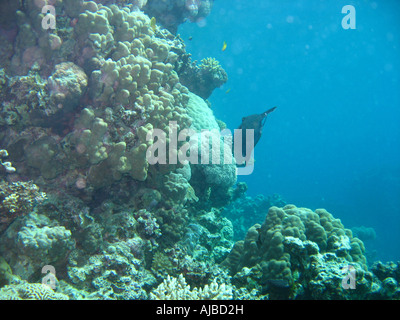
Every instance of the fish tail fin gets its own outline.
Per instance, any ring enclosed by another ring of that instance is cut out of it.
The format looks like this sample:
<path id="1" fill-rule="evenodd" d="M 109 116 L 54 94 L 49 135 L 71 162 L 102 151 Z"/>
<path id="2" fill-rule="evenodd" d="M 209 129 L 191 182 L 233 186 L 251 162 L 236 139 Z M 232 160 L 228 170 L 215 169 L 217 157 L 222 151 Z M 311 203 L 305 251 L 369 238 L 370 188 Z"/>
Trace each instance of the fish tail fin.
<path id="1" fill-rule="evenodd" d="M 270 113 L 274 111 L 277 107 L 276 106 L 272 108 L 263 113 L 266 117 L 269 113 Z"/>

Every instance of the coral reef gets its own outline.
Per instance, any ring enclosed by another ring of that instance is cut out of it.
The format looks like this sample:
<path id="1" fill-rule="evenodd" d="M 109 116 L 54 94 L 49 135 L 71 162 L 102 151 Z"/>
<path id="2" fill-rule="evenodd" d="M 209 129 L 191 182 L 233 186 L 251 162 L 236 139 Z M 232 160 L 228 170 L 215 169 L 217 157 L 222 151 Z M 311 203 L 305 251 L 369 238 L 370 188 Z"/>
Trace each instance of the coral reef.
<path id="1" fill-rule="evenodd" d="M 201 25 L 211 9 L 212 0 L 95 0 L 7 1 L 0 15 L 0 299 L 320 299 L 399 299 L 399 263 L 376 263 L 368 270 L 362 238 L 372 231 L 354 228 L 353 233 L 324 209 L 313 210 L 287 205 L 279 195 L 246 197 L 247 185 L 237 182 L 236 167 L 230 146 L 224 143 L 230 139 L 220 133 L 227 126 L 215 117 L 207 100 L 212 92 L 227 81 L 227 74 L 214 57 L 192 62 L 182 39 L 173 33 L 186 19 Z M 43 265 L 52 265 L 57 273 L 55 290 L 41 283 Z M 43 4 L 52 4 L 56 11 L 56 29 L 47 28 L 40 23 L 53 17 L 42 13 Z M 357 290 L 348 290 L 342 281 L 350 267 L 355 272 Z M 158 148 L 151 158 L 149 154 L 159 145 L 166 147 L 165 164 L 152 161 L 163 152 Z M 175 131 L 189 133 L 179 141 L 172 135 Z M 174 161 L 178 156 L 188 161 Z"/>
<path id="2" fill-rule="evenodd" d="M 46 32 L 34 23 L 39 17 L 43 17 L 38 6 L 31 3 L 19 9 L 17 23 L 20 29 L 14 40 L 18 43 L 10 66 L 4 65 L 1 73 L 5 89 L 1 91 L 3 106 L 0 119 L 7 132 L 0 139 L 12 153 L 12 160 L 19 165 L 21 174 L 27 175 L 47 191 L 52 187 L 61 188 L 90 201 L 96 191 L 128 177 L 137 180 L 159 185 L 160 191 L 173 202 L 198 201 L 195 191 L 173 171 L 181 168 L 180 164 L 149 166 L 145 153 L 153 141 L 147 137 L 155 128 L 168 132 L 171 121 L 176 122 L 179 129 L 191 127 L 192 117 L 187 114 L 189 102 L 189 90 L 180 84 L 180 78 L 175 70 L 178 60 L 185 54 L 183 42 L 163 29 L 155 32 L 149 17 L 136 9 L 146 3 L 143 2 L 123 5 L 123 3 L 105 5 L 89 1 L 66 0 L 56 6 L 58 17 L 56 31 Z M 205 168 L 202 177 L 210 176 L 207 182 L 211 189 L 221 188 L 224 194 L 235 180 L 233 174 L 234 166 L 230 166 L 230 175 L 223 175 L 227 178 L 215 180 L 226 169 L 218 167 Z M 187 189 L 186 196 L 180 196 L 171 179 Z M 211 58 L 203 63 L 205 69 L 217 69 Z M 200 3 L 199 15 L 207 5 L 204 1 Z M 211 112 L 207 118 L 215 123 L 215 119 Z M 155 4 L 150 2 L 146 4 L 151 7 Z"/>
<path id="3" fill-rule="evenodd" d="M 105 6 L 91 2 L 66 0 L 56 8 L 64 14 L 56 34 L 61 40 L 60 48 L 49 52 L 49 65 L 44 66 L 35 60 L 30 70 L 18 70 L 18 74 L 25 73 L 29 75 L 10 77 L 4 73 L 7 91 L 3 93 L 3 123 L 8 129 L 6 144 L 9 150 L 17 151 L 12 160 L 17 160 L 22 173 L 39 178 L 55 179 L 52 184 L 74 189 L 88 199 L 95 190 L 108 186 L 126 176 L 139 181 L 146 181 L 150 170 L 153 181 L 176 169 L 178 165 L 149 167 L 146 157 L 146 151 L 153 141 L 146 138 L 154 127 L 168 132 L 169 121 L 176 121 L 179 128 L 189 127 L 191 120 L 185 113 L 188 100 L 188 90 L 179 83 L 179 77 L 173 69 L 179 56 L 173 50 L 181 51 L 182 42 L 165 32 L 156 37 L 151 26 L 149 17 L 129 6 L 122 8 L 115 5 Z M 29 15 L 22 13 L 21 23 L 31 31 L 32 44 L 45 42 L 49 35 L 34 29 L 33 22 L 39 9 L 32 5 Z M 17 51 L 13 58 L 13 66 L 17 68 L 21 58 Z M 16 39 L 27 36 L 20 31 Z M 35 128 L 26 128 L 30 124 L 35 124 Z M 38 51 L 47 51 L 36 45 Z M 43 180 L 42 185 L 50 186 Z M 86 108 L 80 108 L 83 102 Z M 44 127 L 51 126 L 52 131 Z"/>

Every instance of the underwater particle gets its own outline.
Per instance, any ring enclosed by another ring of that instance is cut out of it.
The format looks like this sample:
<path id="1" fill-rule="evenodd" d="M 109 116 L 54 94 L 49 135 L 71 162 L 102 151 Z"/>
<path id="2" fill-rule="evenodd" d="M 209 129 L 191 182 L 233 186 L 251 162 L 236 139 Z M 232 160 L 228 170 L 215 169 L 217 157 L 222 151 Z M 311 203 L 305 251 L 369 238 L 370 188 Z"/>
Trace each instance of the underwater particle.
<path id="1" fill-rule="evenodd" d="M 286 22 L 291 24 L 292 23 L 294 22 L 294 17 L 290 15 L 286 17 Z"/>
<path id="2" fill-rule="evenodd" d="M 223 42 L 222 51 L 225 51 L 227 47 L 227 45 L 226 41 Z"/>
<path id="3" fill-rule="evenodd" d="M 198 27 L 203 28 L 201 27 L 205 27 L 207 23 L 205 18 L 199 18 L 196 22 Z"/>

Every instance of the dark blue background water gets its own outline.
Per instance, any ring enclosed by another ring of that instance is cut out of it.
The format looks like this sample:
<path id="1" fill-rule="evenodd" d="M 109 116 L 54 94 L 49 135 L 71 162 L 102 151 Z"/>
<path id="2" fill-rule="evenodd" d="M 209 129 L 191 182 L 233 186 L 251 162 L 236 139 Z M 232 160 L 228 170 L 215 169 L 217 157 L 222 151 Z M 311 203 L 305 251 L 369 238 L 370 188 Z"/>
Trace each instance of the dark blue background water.
<path id="1" fill-rule="evenodd" d="M 383 260 L 400 260 L 400 54 L 400 1 L 394 0 L 377 1 L 257 0 L 216 0 L 211 15 L 204 21 L 180 26 L 179 32 L 187 44 L 187 49 L 197 61 L 209 56 L 217 58 L 228 73 L 229 80 L 222 88 L 215 91 L 210 99 L 215 114 L 232 129 L 238 126 L 242 117 L 254 113 L 260 113 L 273 106 L 279 106 L 269 117 L 261 140 L 255 150 L 255 170 L 252 175 L 238 178 L 248 183 L 249 195 L 278 193 L 289 203 L 314 209 L 323 207 L 339 218 L 347 228 L 364 225 L 376 229 L 377 239 L 366 244 L 369 250 L 377 250 L 376 258 Z M 356 8 L 356 30 L 343 30 L 342 25 L 342 7 L 350 4 Z M 228 49 L 221 51 L 224 40 Z"/>

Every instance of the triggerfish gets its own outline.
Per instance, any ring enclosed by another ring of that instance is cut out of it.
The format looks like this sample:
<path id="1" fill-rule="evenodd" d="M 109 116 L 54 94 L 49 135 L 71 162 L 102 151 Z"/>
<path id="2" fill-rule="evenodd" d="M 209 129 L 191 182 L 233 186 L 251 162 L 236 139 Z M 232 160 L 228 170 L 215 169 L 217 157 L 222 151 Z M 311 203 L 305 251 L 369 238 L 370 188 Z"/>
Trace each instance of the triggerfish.
<path id="1" fill-rule="evenodd" d="M 246 129 L 253 129 L 254 131 L 254 142 L 253 146 L 254 148 L 260 139 L 262 134 L 262 129 L 265 124 L 268 114 L 272 112 L 277 108 L 275 107 L 272 108 L 260 114 L 256 114 L 252 115 L 242 118 L 242 122 L 238 129 L 242 129 L 241 135 L 242 137 L 242 156 L 247 157 L 251 155 L 246 155 Z M 254 150 L 250 150 L 251 153 Z"/>

